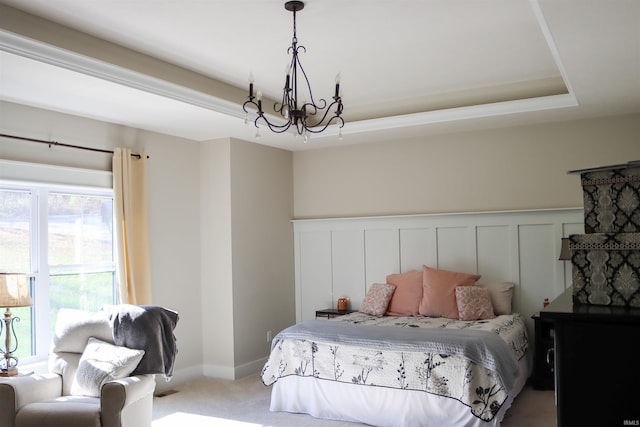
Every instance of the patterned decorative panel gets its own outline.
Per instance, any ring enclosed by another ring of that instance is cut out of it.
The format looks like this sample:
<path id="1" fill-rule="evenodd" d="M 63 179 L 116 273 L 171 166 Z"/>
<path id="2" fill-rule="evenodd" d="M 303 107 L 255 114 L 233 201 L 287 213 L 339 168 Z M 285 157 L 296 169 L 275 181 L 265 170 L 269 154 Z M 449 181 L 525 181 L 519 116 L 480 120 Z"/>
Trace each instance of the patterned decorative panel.
<path id="1" fill-rule="evenodd" d="M 583 191 L 585 218 L 585 232 L 590 233 L 633 233 L 640 232 L 640 167 L 628 167 L 624 168 L 585 172 L 581 174 L 581 180 Z"/>
<path id="2" fill-rule="evenodd" d="M 573 297 L 574 303 L 602 305 L 640 307 L 640 233 L 596 233 L 581 235 L 570 235 L 570 246 L 572 253 L 573 279 Z"/>

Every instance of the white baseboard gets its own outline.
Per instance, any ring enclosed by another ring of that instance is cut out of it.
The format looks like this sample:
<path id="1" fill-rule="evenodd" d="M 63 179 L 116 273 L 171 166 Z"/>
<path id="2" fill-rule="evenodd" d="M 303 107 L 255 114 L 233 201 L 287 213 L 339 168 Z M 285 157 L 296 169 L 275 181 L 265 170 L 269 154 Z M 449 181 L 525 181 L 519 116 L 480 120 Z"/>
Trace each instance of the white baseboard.
<path id="1" fill-rule="evenodd" d="M 217 365 L 208 365 L 204 364 L 203 367 L 203 373 L 205 377 L 228 379 L 233 380 L 235 375 L 234 368 L 232 367 Z"/>
<path id="2" fill-rule="evenodd" d="M 261 372 L 267 360 L 267 356 L 263 358 L 259 359 L 252 362 L 235 367 L 235 379 L 242 378 L 253 374 Z"/>
<path id="3" fill-rule="evenodd" d="M 266 357 L 245 364 L 233 367 L 214 365 L 203 365 L 204 376 L 208 377 L 234 380 L 248 376 L 260 372 L 266 362 L 267 358 Z"/>
<path id="4" fill-rule="evenodd" d="M 156 393 L 174 388 L 178 385 L 194 379 L 199 378 L 203 376 L 203 369 L 202 365 L 197 365 L 191 367 L 175 370 L 172 377 L 170 381 L 166 381 L 163 375 L 155 375 L 156 387 Z"/>

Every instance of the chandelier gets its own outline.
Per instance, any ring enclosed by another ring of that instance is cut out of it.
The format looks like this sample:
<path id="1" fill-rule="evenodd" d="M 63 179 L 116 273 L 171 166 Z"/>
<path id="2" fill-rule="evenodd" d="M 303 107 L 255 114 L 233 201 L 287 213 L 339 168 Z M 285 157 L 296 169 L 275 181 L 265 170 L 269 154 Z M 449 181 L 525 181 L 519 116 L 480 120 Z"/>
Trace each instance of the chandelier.
<path id="1" fill-rule="evenodd" d="M 335 93 L 330 104 L 324 99 L 320 99 L 316 102 L 311 90 L 310 82 L 301 64 L 298 56 L 300 52 L 306 52 L 306 48 L 298 43 L 296 32 L 296 12 L 304 9 L 304 3 L 300 1 L 287 1 L 284 6 L 286 10 L 293 12 L 293 34 L 292 43 L 288 51 L 292 56 L 291 62 L 286 66 L 286 77 L 281 102 L 274 103 L 274 112 L 278 113 L 284 119 L 278 123 L 271 123 L 265 115 L 262 105 L 262 93 L 259 89 L 254 96 L 254 79 L 251 73 L 249 77 L 249 93 L 248 100 L 243 103 L 243 110 L 247 115 L 245 120 L 248 124 L 249 111 L 254 109 L 257 115 L 254 121 L 257 130 L 256 137 L 260 136 L 260 123 L 264 123 L 272 131 L 276 133 L 282 133 L 288 130 L 293 126 L 298 135 L 304 135 L 304 142 L 308 141 L 310 134 L 323 132 L 330 124 L 337 124 L 340 128 L 339 138 L 342 138 L 341 128 L 345 125 L 341 116 L 343 109 L 340 86 L 340 73 L 335 78 Z M 298 77 L 301 77 L 302 85 L 298 81 Z"/>

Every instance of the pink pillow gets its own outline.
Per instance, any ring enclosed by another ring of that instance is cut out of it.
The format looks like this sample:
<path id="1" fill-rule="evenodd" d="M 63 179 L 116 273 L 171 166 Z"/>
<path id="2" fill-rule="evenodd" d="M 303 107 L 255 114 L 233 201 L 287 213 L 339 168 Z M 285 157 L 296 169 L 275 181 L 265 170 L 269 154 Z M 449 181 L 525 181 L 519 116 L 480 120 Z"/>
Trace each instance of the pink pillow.
<path id="1" fill-rule="evenodd" d="M 386 311 L 395 289 L 395 286 L 390 284 L 385 284 L 373 283 L 367 292 L 359 310 L 360 312 L 376 316 L 383 316 Z"/>
<path id="2" fill-rule="evenodd" d="M 386 282 L 396 286 L 396 288 L 386 314 L 394 316 L 418 316 L 420 303 L 423 294 L 422 271 L 412 270 L 407 272 L 399 274 L 391 274 L 386 277 Z"/>
<path id="3" fill-rule="evenodd" d="M 423 265 L 423 296 L 419 308 L 419 313 L 424 316 L 437 317 L 444 317 L 458 319 L 458 312 L 455 295 L 455 288 L 459 286 L 472 286 L 482 276 L 475 274 L 471 274 L 431 268 Z"/>
<path id="4" fill-rule="evenodd" d="M 476 286 L 460 286 L 455 288 L 456 302 L 460 320 L 478 320 L 495 318 L 495 316 L 492 305 L 489 289 Z"/>

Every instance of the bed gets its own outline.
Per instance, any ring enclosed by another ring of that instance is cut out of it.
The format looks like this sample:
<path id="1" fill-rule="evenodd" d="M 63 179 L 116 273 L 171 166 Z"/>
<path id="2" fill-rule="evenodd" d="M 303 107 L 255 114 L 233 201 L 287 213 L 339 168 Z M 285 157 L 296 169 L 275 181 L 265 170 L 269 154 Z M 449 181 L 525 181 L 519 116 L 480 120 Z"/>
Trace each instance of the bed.
<path id="1" fill-rule="evenodd" d="M 526 382 L 531 364 L 524 318 L 516 313 L 497 315 L 485 319 L 461 320 L 450 317 L 379 315 L 356 312 L 329 320 L 308 320 L 283 330 L 273 340 L 270 355 L 261 373 L 262 383 L 272 387 L 270 410 L 303 413 L 320 418 L 357 422 L 377 426 L 465 426 L 480 427 L 499 426 L 507 410 Z"/>

